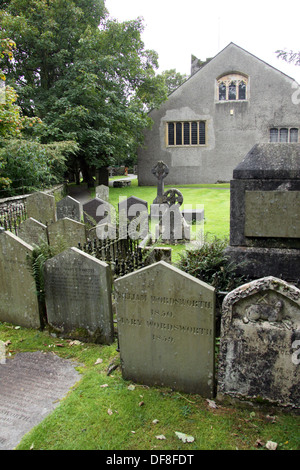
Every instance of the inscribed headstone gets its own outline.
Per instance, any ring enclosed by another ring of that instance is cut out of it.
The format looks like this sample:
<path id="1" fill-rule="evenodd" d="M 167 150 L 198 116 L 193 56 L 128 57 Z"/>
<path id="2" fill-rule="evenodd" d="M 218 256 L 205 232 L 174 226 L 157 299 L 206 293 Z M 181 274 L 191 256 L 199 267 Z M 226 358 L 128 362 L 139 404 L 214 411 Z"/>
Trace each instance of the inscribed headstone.
<path id="1" fill-rule="evenodd" d="M 215 289 L 165 262 L 161 261 L 140 270 L 115 280 L 117 319 L 120 351 L 123 377 L 127 380 L 132 380 L 149 385 L 159 385 L 169 387 L 189 393 L 198 393 L 211 398 L 214 392 L 214 342 L 215 320 Z"/>
<path id="2" fill-rule="evenodd" d="M 31 245 L 35 244 L 38 245 L 41 241 L 47 243 L 48 241 L 47 226 L 30 217 L 21 223 L 18 230 L 18 236 L 27 243 Z"/>
<path id="3" fill-rule="evenodd" d="M 55 200 L 54 196 L 38 191 L 28 196 L 26 199 L 27 216 L 33 218 L 46 225 L 50 225 L 51 223 L 55 222 L 56 218 Z"/>
<path id="4" fill-rule="evenodd" d="M 84 224 L 80 222 L 68 218 L 64 218 L 59 220 L 53 224 L 48 227 L 49 241 L 49 245 L 53 246 L 57 243 L 58 239 L 62 241 L 65 247 L 70 247 L 74 246 L 77 247 L 79 242 L 82 246 L 86 241 L 86 229 Z"/>
<path id="5" fill-rule="evenodd" d="M 59 405 L 59 400 L 66 396 L 69 390 L 80 379 L 80 375 L 75 369 L 75 365 L 70 361 L 61 358 L 51 353 L 35 352 L 17 354 L 13 359 L 8 359 L 0 365 L 0 394 L 1 398 L 0 407 L 0 450 L 13 450 L 19 443 L 23 436 L 39 423 L 52 411 Z"/>
<path id="6" fill-rule="evenodd" d="M 267 277 L 253 281 L 238 288 L 227 295 L 223 302 L 221 332 L 220 351 L 218 369 L 218 393 L 220 397 L 227 395 L 233 397 L 244 399 L 261 399 L 277 405 L 288 406 L 300 408 L 300 360 L 299 356 L 300 346 L 300 290 L 294 286 L 274 277 Z"/>
<path id="7" fill-rule="evenodd" d="M 109 265 L 75 248 L 70 248 L 45 262 L 45 294 L 48 322 L 53 327 L 64 336 L 99 343 L 110 344 L 113 340 L 113 327 L 111 297 L 111 275 Z"/>
<path id="8" fill-rule="evenodd" d="M 64 219 L 62 218 L 67 218 L 75 220 L 79 222 L 81 222 L 82 212 L 82 207 L 79 201 L 76 200 L 70 196 L 67 196 L 61 200 L 57 202 L 56 207 L 57 216 L 57 220 Z"/>
<path id="9" fill-rule="evenodd" d="M 38 304 L 34 279 L 30 272 L 28 258 L 31 255 L 33 248 L 11 232 L 0 232 L 0 239 L 0 321 L 8 322 L 13 324 L 31 328 L 40 328 L 40 320 Z"/>

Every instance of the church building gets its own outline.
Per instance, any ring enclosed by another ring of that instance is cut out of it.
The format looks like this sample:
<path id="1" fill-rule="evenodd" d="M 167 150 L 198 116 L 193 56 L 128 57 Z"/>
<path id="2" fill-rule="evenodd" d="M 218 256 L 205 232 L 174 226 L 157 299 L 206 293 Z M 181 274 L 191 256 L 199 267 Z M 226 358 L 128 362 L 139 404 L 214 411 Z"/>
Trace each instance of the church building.
<path id="1" fill-rule="evenodd" d="M 138 177 L 139 185 L 155 185 L 157 181 L 151 171 L 157 162 L 162 160 L 170 169 L 165 184 L 171 185 L 227 182 L 232 179 L 233 171 L 255 144 L 271 142 L 300 142 L 300 87 L 295 80 L 233 43 L 231 43 L 193 74 L 179 87 L 169 95 L 168 100 L 157 109 L 152 110 L 149 114 L 153 121 L 152 129 L 145 131 L 144 146 L 138 150 Z"/>

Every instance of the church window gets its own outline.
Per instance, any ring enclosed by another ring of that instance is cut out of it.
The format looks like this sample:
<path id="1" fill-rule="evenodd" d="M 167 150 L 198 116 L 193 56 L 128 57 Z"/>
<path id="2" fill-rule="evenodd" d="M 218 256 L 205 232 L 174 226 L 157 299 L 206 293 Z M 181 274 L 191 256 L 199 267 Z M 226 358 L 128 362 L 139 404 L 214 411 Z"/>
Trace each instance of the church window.
<path id="1" fill-rule="evenodd" d="M 249 81 L 247 77 L 241 74 L 236 73 L 232 73 L 221 77 L 217 80 L 217 101 L 222 101 L 247 100 L 249 96 Z"/>
<path id="2" fill-rule="evenodd" d="M 189 146 L 206 145 L 206 125 L 205 121 L 185 121 L 183 122 L 171 122 L 167 123 L 167 146 Z"/>
<path id="3" fill-rule="evenodd" d="M 269 141 L 275 143 L 297 143 L 299 140 L 299 129 L 297 128 L 286 128 L 288 127 L 276 128 L 275 127 L 270 129 Z"/>

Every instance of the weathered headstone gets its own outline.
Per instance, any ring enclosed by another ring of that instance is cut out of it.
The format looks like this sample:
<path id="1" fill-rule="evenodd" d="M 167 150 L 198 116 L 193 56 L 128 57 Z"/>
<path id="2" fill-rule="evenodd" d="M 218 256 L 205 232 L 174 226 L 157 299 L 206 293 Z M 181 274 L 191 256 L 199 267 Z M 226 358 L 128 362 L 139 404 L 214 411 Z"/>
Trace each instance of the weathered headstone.
<path id="1" fill-rule="evenodd" d="M 198 393 L 211 398 L 214 393 L 214 348 L 215 312 L 215 292 L 214 288 L 183 272 L 163 261 L 129 274 L 116 280 L 115 285 L 118 333 L 123 377 L 127 380 L 131 380 L 149 385 L 159 385 L 169 387 L 189 393 Z"/>
<path id="2" fill-rule="evenodd" d="M 40 222 L 46 225 L 50 225 L 50 224 L 55 222 L 56 218 L 55 198 L 51 195 L 39 191 L 34 193 L 33 193 L 26 198 L 26 202 L 27 216 L 31 217 Z"/>
<path id="3" fill-rule="evenodd" d="M 89 225 L 94 226 L 108 217 L 110 213 L 111 209 L 110 204 L 105 201 L 97 197 L 83 204 L 83 208 L 84 222 Z"/>
<path id="4" fill-rule="evenodd" d="M 47 243 L 48 239 L 47 226 L 30 217 L 21 223 L 18 230 L 18 236 L 27 243 L 31 245 L 37 245 L 41 242 Z"/>
<path id="5" fill-rule="evenodd" d="M 96 343 L 110 344 L 113 340 L 113 325 L 111 299 L 111 275 L 109 265 L 75 248 L 70 248 L 45 262 L 45 295 L 48 321 L 50 325 L 65 337 L 75 338 Z"/>
<path id="6" fill-rule="evenodd" d="M 18 237 L 9 232 L 0 232 L 0 239 L 0 321 L 8 322 L 13 324 L 31 328 L 39 328 L 41 325 L 35 284 L 34 279 L 29 270 L 29 263 L 27 257 L 31 255 L 33 248 Z"/>
<path id="7" fill-rule="evenodd" d="M 237 274 L 243 274 L 253 279 L 268 276 L 273 276 L 290 281 L 295 281 L 300 278 L 300 148 L 300 144 L 295 143 L 285 144 L 268 143 L 255 145 L 233 172 L 230 191 L 231 203 L 230 226 L 230 246 L 227 250 L 227 254 L 231 260 L 237 267 Z"/>
<path id="8" fill-rule="evenodd" d="M 53 247 L 57 242 L 61 240 L 65 247 L 70 247 L 74 246 L 77 247 L 79 242 L 82 246 L 86 241 L 86 229 L 84 224 L 80 222 L 68 218 L 64 218 L 59 220 L 48 227 L 49 243 Z"/>
<path id="9" fill-rule="evenodd" d="M 109 201 L 109 187 L 105 185 L 99 185 L 96 187 L 95 194 L 96 192 L 96 197 L 103 200 L 107 202 Z"/>
<path id="10" fill-rule="evenodd" d="M 36 352 L 18 354 L 12 359 L 8 359 L 0 365 L 0 394 L 1 398 L 0 407 L 0 450 L 13 450 L 19 443 L 24 435 L 40 422 L 59 405 L 59 400 L 66 396 L 69 390 L 80 379 L 80 375 L 75 369 L 76 364 L 50 353 Z"/>
<path id="11" fill-rule="evenodd" d="M 300 290 L 294 286 L 274 277 L 267 277 L 253 281 L 234 290 L 226 296 L 223 303 L 221 331 L 220 352 L 218 366 L 218 395 L 221 400 L 225 396 L 242 399 L 263 400 L 273 404 L 288 407 L 300 408 Z"/>
<path id="12" fill-rule="evenodd" d="M 70 196 L 66 196 L 66 197 L 59 201 L 58 201 L 56 205 L 57 219 L 58 220 L 65 218 L 67 218 L 75 220 L 79 222 L 81 222 L 82 212 L 82 207 L 79 201 L 78 201 Z"/>

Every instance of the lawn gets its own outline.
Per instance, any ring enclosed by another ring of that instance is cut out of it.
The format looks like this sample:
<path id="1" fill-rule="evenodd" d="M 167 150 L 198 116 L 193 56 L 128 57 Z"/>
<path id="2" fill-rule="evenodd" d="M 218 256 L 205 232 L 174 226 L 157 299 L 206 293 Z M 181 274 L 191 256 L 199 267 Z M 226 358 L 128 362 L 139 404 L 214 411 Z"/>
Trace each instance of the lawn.
<path id="1" fill-rule="evenodd" d="M 132 451 L 147 450 L 154 452 L 170 450 L 192 453 L 199 450 L 252 450 L 265 449 L 268 441 L 276 442 L 279 450 L 299 450 L 299 417 L 275 409 L 244 406 L 239 407 L 226 404 L 213 403 L 200 396 L 181 393 L 165 388 L 145 386 L 124 381 L 119 367 L 108 375 L 109 366 L 119 364 L 119 355 L 116 342 L 110 346 L 103 346 L 91 344 L 72 344 L 66 340 L 55 338 L 46 331 L 42 332 L 23 328 L 16 328 L 10 324 L 0 323 L 0 340 L 11 342 L 6 353 L 13 355 L 18 352 L 35 351 L 39 350 L 55 354 L 77 362 L 82 378 L 53 412 L 23 438 L 16 450 L 123 450 Z M 193 442 L 182 442 L 174 432 L 179 432 L 193 437 Z"/>
<path id="2" fill-rule="evenodd" d="M 253 450 L 266 449 L 269 441 L 275 442 L 279 450 L 300 450 L 299 429 L 300 417 L 274 408 L 246 404 L 242 405 L 212 402 L 198 395 L 191 395 L 160 387 L 149 387 L 123 380 L 120 365 L 120 358 L 117 349 L 117 339 L 112 346 L 89 344 L 73 344 L 66 340 L 52 336 L 45 328 L 44 332 L 12 326 L 5 323 L 0 323 L 0 340 L 8 343 L 7 353 L 12 356 L 18 352 L 41 351 L 53 353 L 76 362 L 82 378 L 53 412 L 23 438 L 17 450 L 125 450 L 130 451 L 149 450 L 155 452 L 175 451 L 192 453 L 201 450 Z M 184 195 L 184 204 L 203 204 L 205 212 L 205 232 L 222 238 L 229 236 L 229 214 L 230 198 L 229 185 L 191 185 L 177 187 Z M 132 186 L 124 188 L 110 188 L 110 201 L 116 208 L 120 197 L 137 196 L 151 204 L 156 195 L 156 187 L 137 187 L 137 181 L 132 181 Z M 193 437 L 192 442 L 184 442 L 178 437 L 177 432 Z M 173 250 L 183 250 L 184 246 L 179 245 Z M 110 374 L 111 366 L 116 367 Z"/>

